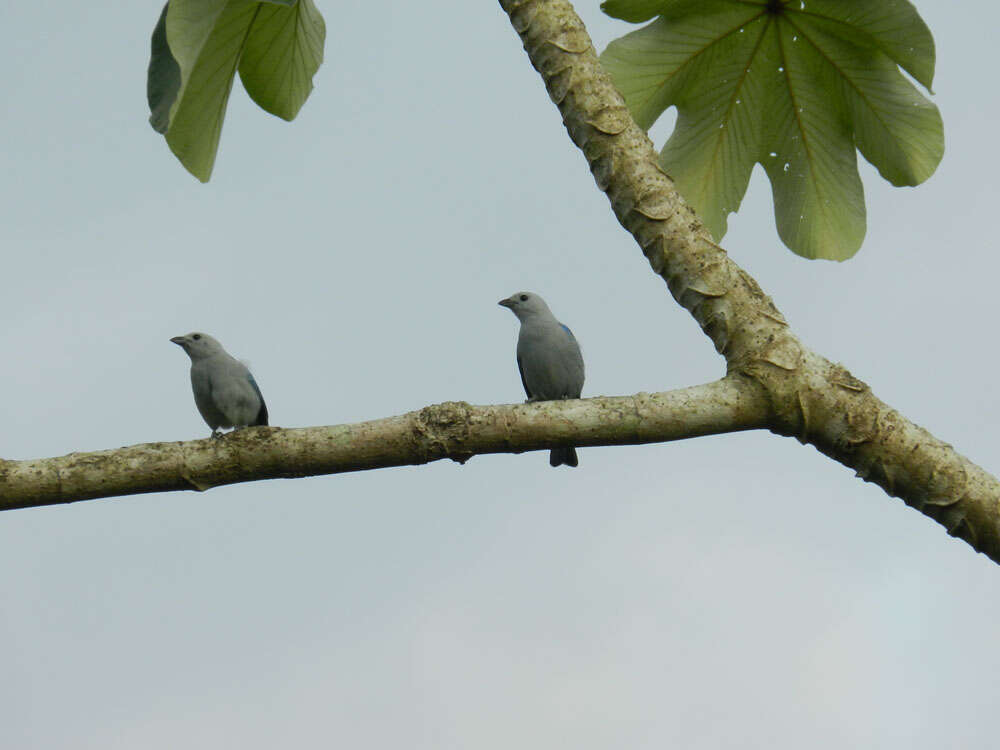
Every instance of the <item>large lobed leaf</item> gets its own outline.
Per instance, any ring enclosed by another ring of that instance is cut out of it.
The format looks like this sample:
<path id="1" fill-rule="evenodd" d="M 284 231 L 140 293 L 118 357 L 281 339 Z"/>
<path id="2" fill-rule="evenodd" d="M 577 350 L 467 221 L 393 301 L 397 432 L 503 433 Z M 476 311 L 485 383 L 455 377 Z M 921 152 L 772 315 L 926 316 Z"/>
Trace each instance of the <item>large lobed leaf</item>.
<path id="1" fill-rule="evenodd" d="M 293 120 L 312 91 L 312 77 L 322 62 L 325 28 L 323 18 L 311 0 L 292 1 L 290 8 L 262 5 L 240 60 L 239 73 L 244 86 L 251 98 L 263 109 L 286 120 Z"/>
<path id="2" fill-rule="evenodd" d="M 312 90 L 312 78 L 321 63 L 325 31 L 324 21 L 311 0 L 168 0 L 153 33 L 147 87 L 152 127 L 165 135 L 169 147 L 188 170 L 204 183 L 212 173 L 228 99 L 237 68 L 250 95 L 264 110 L 288 120 L 293 119 Z"/>
<path id="3" fill-rule="evenodd" d="M 661 163 L 717 239 L 725 234 L 728 214 L 740 207 L 754 163 L 762 164 L 772 184 L 779 236 L 793 251 L 808 258 L 848 259 L 860 248 L 865 232 L 865 205 L 855 154 L 856 147 L 894 185 L 916 185 L 931 176 L 943 155 L 943 125 L 938 111 L 898 70 L 899 65 L 929 90 L 934 68 L 934 45 L 929 31 L 908 1 L 898 0 L 608 0 L 601 7 L 610 15 L 636 22 L 660 16 L 650 24 L 611 43 L 601 57 L 640 126 L 648 129 L 670 105 L 678 108 L 678 125 L 661 152 Z"/>

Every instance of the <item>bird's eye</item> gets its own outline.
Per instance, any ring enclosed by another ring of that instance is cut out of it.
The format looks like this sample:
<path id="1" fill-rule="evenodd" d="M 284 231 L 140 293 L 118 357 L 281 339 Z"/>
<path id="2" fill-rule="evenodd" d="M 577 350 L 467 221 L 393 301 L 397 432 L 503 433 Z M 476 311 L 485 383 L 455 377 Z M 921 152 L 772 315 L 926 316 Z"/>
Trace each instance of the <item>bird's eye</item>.
<path id="1" fill-rule="evenodd" d="M 201 335 L 199 334 L 195 334 L 192 338 L 197 341 L 201 339 Z"/>
<path id="2" fill-rule="evenodd" d="M 528 300 L 528 295 L 524 294 L 521 294 L 519 298 L 521 300 L 520 301 L 524 302 Z"/>

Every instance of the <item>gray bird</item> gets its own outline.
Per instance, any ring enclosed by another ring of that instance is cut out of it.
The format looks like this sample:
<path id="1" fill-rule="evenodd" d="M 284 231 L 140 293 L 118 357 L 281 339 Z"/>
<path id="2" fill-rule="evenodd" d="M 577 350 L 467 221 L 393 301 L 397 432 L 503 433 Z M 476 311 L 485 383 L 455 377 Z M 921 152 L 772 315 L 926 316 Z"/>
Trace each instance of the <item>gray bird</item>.
<path id="1" fill-rule="evenodd" d="M 580 397 L 584 381 L 584 365 L 580 347 L 571 330 L 555 318 L 542 298 L 535 293 L 519 292 L 499 302 L 499 305 L 509 308 L 521 322 L 517 345 L 517 362 L 523 385 L 529 402 L 576 398 Z M 565 464 L 574 468 L 579 464 L 574 447 L 553 448 L 550 453 L 550 465 L 554 467 Z"/>
<path id="2" fill-rule="evenodd" d="M 219 342 L 210 335 L 198 332 L 172 338 L 169 340 L 182 347 L 192 360 L 190 374 L 196 406 L 216 438 L 220 433 L 220 428 L 268 425 L 268 412 L 260 389 L 247 367 L 227 353 Z"/>

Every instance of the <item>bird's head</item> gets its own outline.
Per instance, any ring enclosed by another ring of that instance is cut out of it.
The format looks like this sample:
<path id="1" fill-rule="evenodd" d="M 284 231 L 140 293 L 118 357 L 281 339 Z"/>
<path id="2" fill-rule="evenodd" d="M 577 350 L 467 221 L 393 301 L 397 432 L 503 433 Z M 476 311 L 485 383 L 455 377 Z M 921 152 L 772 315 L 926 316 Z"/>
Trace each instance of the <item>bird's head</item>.
<path id="1" fill-rule="evenodd" d="M 539 295 L 529 292 L 519 292 L 505 299 L 501 300 L 498 304 L 509 309 L 522 321 L 536 315 L 551 315 L 548 307 L 545 302 Z"/>
<path id="2" fill-rule="evenodd" d="M 180 346 L 185 350 L 192 360 L 203 359 L 224 352 L 223 348 L 217 340 L 208 334 L 198 332 L 194 332 L 186 335 L 173 337 L 170 341 Z"/>

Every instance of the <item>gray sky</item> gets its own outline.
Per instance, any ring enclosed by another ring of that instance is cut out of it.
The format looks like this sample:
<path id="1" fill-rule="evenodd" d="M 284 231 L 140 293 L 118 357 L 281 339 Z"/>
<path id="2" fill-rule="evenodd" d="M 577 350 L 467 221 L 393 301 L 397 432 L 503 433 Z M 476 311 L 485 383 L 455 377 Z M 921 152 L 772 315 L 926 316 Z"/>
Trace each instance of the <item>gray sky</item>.
<path id="1" fill-rule="evenodd" d="M 468 462 L 91 502 L 0 514 L 0 746 L 19 749 L 285 747 L 420 748 L 985 748 L 996 741 L 1000 569 L 924 517 L 795 440 L 754 433 L 654 446 L 581 450 L 578 470 L 551 470 L 543 453 L 479 457 Z M 0 193 L 4 255 L 0 379 L 0 457 L 25 458 L 208 435 L 191 399 L 187 357 L 167 339 L 192 330 L 208 331 L 252 365 L 276 426 L 331 424 L 387 416 L 444 400 L 507 404 L 523 398 L 514 360 L 516 320 L 495 301 L 523 288 L 541 293 L 582 342 L 588 369 L 585 396 L 663 390 L 716 379 L 725 365 L 615 220 L 496 2 L 320 3 L 328 24 L 326 55 L 312 98 L 292 125 L 260 112 L 235 85 L 212 183 L 203 186 L 185 172 L 146 123 L 145 70 L 159 3 L 4 3 L 0 12 L 0 62 L 6 72 Z M 1000 396 L 992 383 L 998 259 L 981 230 L 996 215 L 999 109 L 990 68 L 1000 8 L 983 0 L 952 6 L 917 2 L 937 41 L 936 102 L 944 115 L 948 153 L 934 178 L 915 190 L 892 189 L 864 164 L 870 233 L 858 257 L 844 264 L 802 261 L 778 245 L 766 181 L 758 172 L 723 244 L 773 298 L 808 345 L 847 366 L 879 396 L 995 472 Z M 595 0 L 578 3 L 599 48 L 631 27 L 603 17 Z"/>

